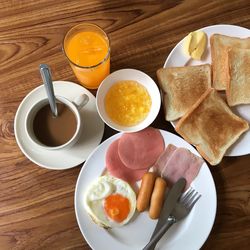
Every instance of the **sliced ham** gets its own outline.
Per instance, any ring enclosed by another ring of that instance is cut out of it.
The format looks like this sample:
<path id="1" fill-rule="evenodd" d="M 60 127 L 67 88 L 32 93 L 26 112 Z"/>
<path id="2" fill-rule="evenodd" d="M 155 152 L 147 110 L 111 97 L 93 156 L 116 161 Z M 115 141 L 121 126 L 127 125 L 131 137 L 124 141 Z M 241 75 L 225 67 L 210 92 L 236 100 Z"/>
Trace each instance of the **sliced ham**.
<path id="1" fill-rule="evenodd" d="M 148 169 L 138 170 L 132 170 L 126 167 L 120 159 L 119 155 L 118 154 L 118 148 L 119 140 L 121 139 L 117 139 L 110 145 L 107 151 L 106 156 L 106 166 L 109 173 L 113 176 L 121 179 L 132 184 L 133 183 L 141 179 L 143 175 L 147 170 Z"/>
<path id="2" fill-rule="evenodd" d="M 133 133 L 126 133 L 122 135 L 119 142 L 118 151 L 121 160 L 127 168 L 134 169 L 147 169 L 151 167 L 155 163 L 157 159 L 163 151 L 165 147 L 164 140 L 159 130 L 149 127 L 141 131 Z"/>
<path id="3" fill-rule="evenodd" d="M 160 176 L 167 163 L 169 159 L 173 153 L 177 148 L 177 147 L 171 144 L 169 144 L 161 154 L 158 158 L 156 162 L 153 167 L 154 171 L 155 172 L 159 174 Z"/>
<path id="4" fill-rule="evenodd" d="M 172 154 L 168 160 L 166 165 L 162 171 L 161 176 L 165 178 L 170 184 L 174 184 L 179 178 L 184 177 L 187 181 L 185 190 L 186 189 L 187 189 L 198 174 L 201 167 L 203 163 L 203 159 L 195 155 L 188 150 L 184 148 L 177 148 Z"/>

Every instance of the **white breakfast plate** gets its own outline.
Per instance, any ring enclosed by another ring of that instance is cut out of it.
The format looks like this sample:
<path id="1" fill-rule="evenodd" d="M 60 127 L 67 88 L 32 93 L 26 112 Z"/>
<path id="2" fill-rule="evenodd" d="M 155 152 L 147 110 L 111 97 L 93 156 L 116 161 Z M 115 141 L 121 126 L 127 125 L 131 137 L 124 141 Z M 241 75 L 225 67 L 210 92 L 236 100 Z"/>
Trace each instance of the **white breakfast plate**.
<path id="1" fill-rule="evenodd" d="M 101 250 L 105 249 L 110 250 L 135 250 L 142 249 L 149 240 L 157 221 L 149 219 L 148 212 L 134 215 L 134 218 L 126 225 L 120 228 L 108 230 L 99 227 L 93 222 L 84 209 L 83 200 L 84 192 L 90 184 L 101 175 L 105 167 L 105 154 L 110 144 L 115 140 L 120 137 L 122 133 L 118 133 L 105 141 L 96 148 L 86 161 L 80 172 L 76 185 L 75 194 L 75 209 L 77 221 L 81 231 L 86 240 L 93 250 Z M 198 250 L 206 240 L 212 228 L 215 217 L 217 204 L 216 191 L 213 179 L 208 167 L 204 162 L 198 175 L 192 183 L 191 186 L 197 190 L 202 196 L 189 215 L 182 221 L 173 226 L 164 236 L 158 244 L 158 249 L 179 250 Z M 194 148 L 180 137 L 166 131 L 160 130 L 163 136 L 166 144 L 171 143 L 179 147 L 185 147 L 195 154 L 200 156 Z"/>
<path id="2" fill-rule="evenodd" d="M 47 150 L 39 147 L 29 139 L 25 129 L 25 118 L 28 111 L 34 102 L 42 99 L 46 97 L 46 92 L 44 86 L 42 85 L 36 88 L 27 95 L 20 104 L 15 117 L 14 126 L 15 136 L 19 147 L 25 156 L 33 162 L 38 165 L 45 168 L 59 170 L 71 168 L 84 162 L 90 154 L 100 143 L 104 132 L 104 124 L 98 114 L 96 109 L 95 98 L 87 89 L 75 83 L 63 81 L 55 81 L 53 82 L 55 94 L 63 96 L 72 101 L 80 94 L 87 94 L 89 97 L 89 101 L 80 112 L 83 120 L 83 131 L 80 138 L 76 144 L 69 148 L 55 151 L 53 150 Z"/>
<path id="3" fill-rule="evenodd" d="M 202 61 L 197 60 L 193 60 L 189 58 L 184 54 L 183 49 L 183 39 L 176 45 L 167 58 L 165 62 L 164 67 L 180 66 L 189 65 L 197 65 L 201 64 L 210 63 L 211 65 L 211 61 L 210 44 L 209 39 L 212 34 L 217 33 L 225 35 L 243 38 L 250 37 L 250 30 L 246 28 L 241 27 L 232 25 L 213 25 L 215 26 L 210 26 L 199 29 L 206 33 L 208 38 L 208 47 L 206 52 L 205 57 Z M 241 136 L 239 140 L 228 149 L 225 155 L 230 156 L 238 156 L 248 154 L 250 153 L 250 130 L 249 130 Z M 239 105 L 233 108 L 232 107 L 233 112 L 237 114 L 246 120 L 250 123 L 250 105 Z M 176 122 L 171 122 L 174 127 Z"/>
<path id="4" fill-rule="evenodd" d="M 97 109 L 100 116 L 107 125 L 114 129 L 118 131 L 125 132 L 135 132 L 143 129 L 147 127 L 154 121 L 158 114 L 160 109 L 161 103 L 160 93 L 158 88 L 156 84 L 152 78 L 143 72 L 135 69 L 121 69 L 112 73 L 105 78 L 102 82 L 98 89 L 96 97 L 97 102 Z M 146 88 L 151 98 L 152 104 L 149 113 L 145 119 L 137 125 L 131 126 L 123 126 L 118 124 L 111 120 L 106 112 L 105 107 L 105 97 L 109 89 L 117 82 L 123 80 L 133 80 L 138 82 Z"/>

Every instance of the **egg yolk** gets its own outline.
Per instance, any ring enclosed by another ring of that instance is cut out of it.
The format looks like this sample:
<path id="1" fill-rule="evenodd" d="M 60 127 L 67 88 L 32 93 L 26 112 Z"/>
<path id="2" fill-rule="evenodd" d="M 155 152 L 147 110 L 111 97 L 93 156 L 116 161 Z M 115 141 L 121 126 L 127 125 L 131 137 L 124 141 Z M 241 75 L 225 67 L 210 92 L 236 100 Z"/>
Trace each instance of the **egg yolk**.
<path id="1" fill-rule="evenodd" d="M 129 200 L 125 197 L 119 194 L 113 194 L 106 197 L 106 198 L 104 202 L 104 207 L 105 211 L 108 216 L 109 217 L 116 222 L 120 223 L 121 222 L 126 219 L 129 213 L 130 209 L 130 204 Z"/>

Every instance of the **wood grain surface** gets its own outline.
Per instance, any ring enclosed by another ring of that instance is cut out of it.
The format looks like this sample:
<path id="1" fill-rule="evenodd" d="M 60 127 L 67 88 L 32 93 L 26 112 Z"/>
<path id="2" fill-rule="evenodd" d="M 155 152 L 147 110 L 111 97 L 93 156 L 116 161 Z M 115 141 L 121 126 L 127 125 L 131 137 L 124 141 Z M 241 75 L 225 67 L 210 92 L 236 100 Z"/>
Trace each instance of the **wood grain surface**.
<path id="1" fill-rule="evenodd" d="M 190 32 L 205 26 L 216 24 L 233 24 L 250 28 L 250 0 L 227 1 L 207 0 L 124 1 L 106 1 L 96 0 L 80 1 L 16 0 L 0 1 L 0 249 L 90 249 L 81 234 L 76 221 L 74 210 L 74 191 L 76 182 L 81 166 L 68 170 L 62 171 L 46 170 L 29 161 L 21 152 L 16 143 L 14 133 L 14 116 L 21 101 L 30 91 L 41 84 L 41 80 L 38 69 L 39 63 L 46 63 L 51 66 L 54 80 L 67 80 L 78 82 L 71 70 L 61 48 L 63 38 L 67 30 L 77 24 L 85 21 L 97 24 L 107 32 L 111 40 L 111 71 L 123 68 L 134 68 L 144 71 L 156 80 L 156 70 L 163 65 L 166 58 L 177 42 Z M 250 155 L 238 157 L 224 157 L 223 161 L 218 166 L 210 168 L 215 181 L 218 197 L 218 208 L 215 223 L 210 235 L 202 248 L 206 250 L 215 249 L 249 249 L 250 243 Z M 159 128 L 174 132 L 170 124 L 164 120 L 162 109 L 153 125 Z M 103 141 L 116 132 L 106 126 Z"/>

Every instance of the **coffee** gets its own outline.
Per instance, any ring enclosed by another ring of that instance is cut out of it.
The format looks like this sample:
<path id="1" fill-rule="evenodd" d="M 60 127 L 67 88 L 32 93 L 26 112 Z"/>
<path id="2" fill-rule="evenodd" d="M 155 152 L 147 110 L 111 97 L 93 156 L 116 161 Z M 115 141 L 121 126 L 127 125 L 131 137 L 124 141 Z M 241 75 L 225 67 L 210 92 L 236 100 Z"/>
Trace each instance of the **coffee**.
<path id="1" fill-rule="evenodd" d="M 76 131 L 77 125 L 77 121 L 75 116 L 72 110 L 66 105 L 60 102 L 61 103 L 57 103 L 58 115 L 57 117 L 54 117 L 50 108 L 49 104 L 42 107 L 36 114 L 34 118 L 33 124 L 33 128 L 34 134 L 39 141 L 43 144 L 47 146 L 54 147 L 62 145 L 69 141 L 73 136 Z"/>

